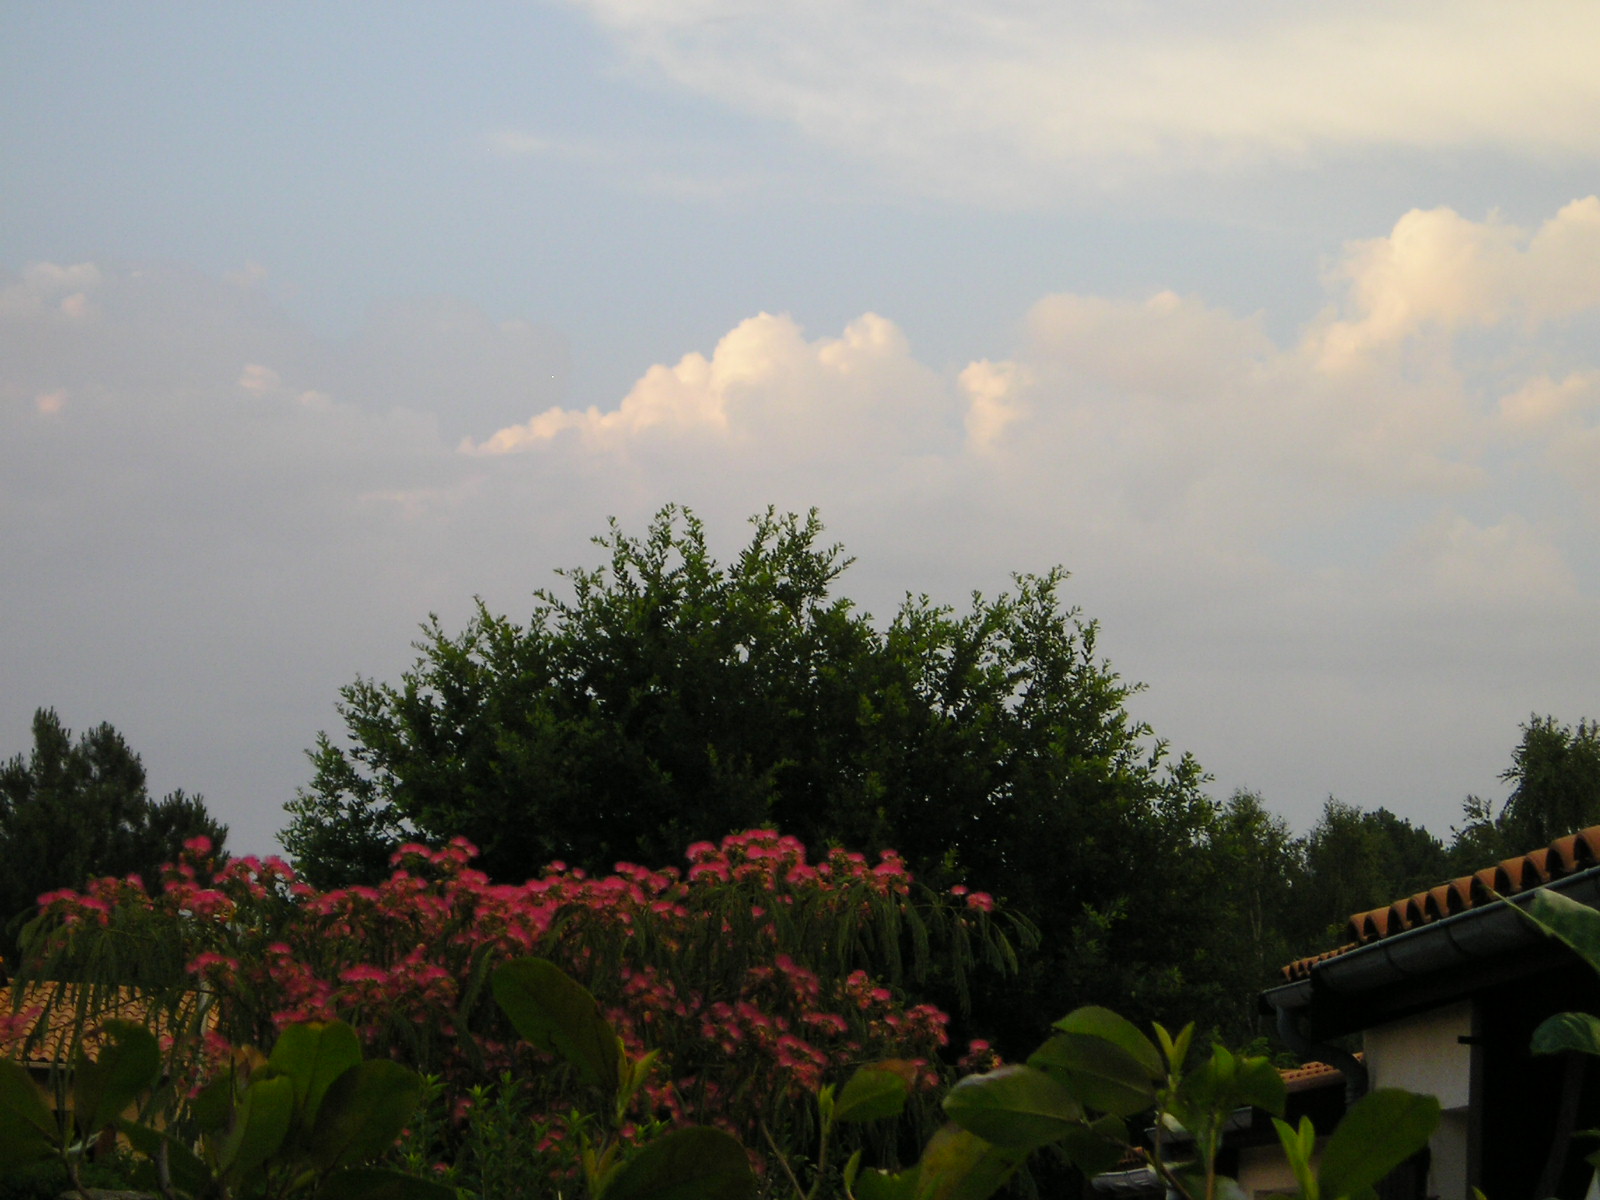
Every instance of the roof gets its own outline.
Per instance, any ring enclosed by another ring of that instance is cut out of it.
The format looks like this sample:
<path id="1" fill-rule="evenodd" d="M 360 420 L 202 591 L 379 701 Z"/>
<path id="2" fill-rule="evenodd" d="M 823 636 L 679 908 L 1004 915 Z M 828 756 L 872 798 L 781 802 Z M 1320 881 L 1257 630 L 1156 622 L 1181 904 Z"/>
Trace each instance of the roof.
<path id="1" fill-rule="evenodd" d="M 1313 966 L 1395 935 L 1474 909 L 1600 865 L 1600 826 L 1594 826 L 1554 840 L 1550 844 L 1449 881 L 1382 907 L 1353 914 L 1346 925 L 1347 943 L 1334 950 L 1294 961 L 1280 971 L 1287 983 L 1309 978 Z"/>
<path id="2" fill-rule="evenodd" d="M 0 1057 L 9 1057 L 31 1066 L 45 1068 L 68 1061 L 79 1044 L 92 1051 L 96 1047 L 98 1026 L 109 1020 L 130 1021 L 147 1027 L 160 1038 L 171 1034 L 180 1026 L 190 1026 L 199 1007 L 200 996 L 193 992 L 182 993 L 171 1007 L 152 997 L 124 987 L 86 987 L 70 982 L 40 981 L 26 986 L 19 997 L 14 986 L 0 987 Z M 204 1018 L 206 1028 L 215 1029 L 218 1015 L 214 1007 L 207 1006 Z"/>

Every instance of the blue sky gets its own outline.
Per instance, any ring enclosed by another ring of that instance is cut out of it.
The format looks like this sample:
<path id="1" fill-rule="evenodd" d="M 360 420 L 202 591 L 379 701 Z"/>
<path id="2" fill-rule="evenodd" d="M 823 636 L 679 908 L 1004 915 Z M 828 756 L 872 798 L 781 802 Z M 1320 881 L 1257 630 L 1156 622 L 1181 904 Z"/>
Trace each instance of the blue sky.
<path id="1" fill-rule="evenodd" d="M 0 754 L 24 750 L 32 709 L 52 704 L 74 728 L 110 719 L 144 755 L 155 785 L 203 791 L 245 849 L 266 850 L 343 682 L 396 676 L 428 611 L 459 625 L 475 593 L 513 615 L 615 515 L 636 530 L 666 501 L 692 503 L 731 550 L 752 511 L 813 506 L 859 559 L 846 587 L 878 614 L 909 589 L 951 600 L 1059 562 L 1118 669 L 1149 684 L 1135 711 L 1216 775 L 1216 795 L 1249 785 L 1303 829 L 1329 794 L 1447 829 L 1467 792 L 1504 796 L 1496 777 L 1529 713 L 1594 717 L 1600 509 L 1600 11 L 1572 3 L 1282 4 L 581 0 L 565 4 L 0 4 L 0 552 Z"/>

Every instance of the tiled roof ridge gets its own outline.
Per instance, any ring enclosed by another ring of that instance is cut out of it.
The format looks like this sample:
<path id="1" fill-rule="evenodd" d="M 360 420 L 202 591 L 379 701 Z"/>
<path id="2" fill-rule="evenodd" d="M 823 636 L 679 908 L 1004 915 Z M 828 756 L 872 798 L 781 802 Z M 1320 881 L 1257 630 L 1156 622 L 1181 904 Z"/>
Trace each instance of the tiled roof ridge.
<path id="1" fill-rule="evenodd" d="M 1351 915 L 1346 926 L 1347 943 L 1335 950 L 1297 960 L 1280 969 L 1286 983 L 1307 978 L 1315 964 L 1393 935 L 1493 902 L 1496 893 L 1508 897 L 1600 864 L 1600 824 L 1561 837 L 1544 846 L 1380 907 Z"/>
<path id="2" fill-rule="evenodd" d="M 1292 1068 L 1279 1068 L 1279 1073 L 1287 1091 L 1295 1092 L 1324 1085 L 1342 1077 L 1344 1073 L 1340 1068 L 1328 1063 L 1312 1060 Z M 1354 1056 L 1357 1061 L 1364 1061 L 1364 1055 L 1358 1051 Z"/>

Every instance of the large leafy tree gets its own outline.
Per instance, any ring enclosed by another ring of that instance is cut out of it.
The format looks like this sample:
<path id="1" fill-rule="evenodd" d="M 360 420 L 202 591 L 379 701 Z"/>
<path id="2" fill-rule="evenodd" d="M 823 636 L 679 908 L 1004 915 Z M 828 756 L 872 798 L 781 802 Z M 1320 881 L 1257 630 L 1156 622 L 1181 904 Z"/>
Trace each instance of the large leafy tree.
<path id="1" fill-rule="evenodd" d="M 1389 903 L 1442 882 L 1452 874 L 1450 854 L 1436 836 L 1383 808 L 1368 810 L 1329 797 L 1320 818 L 1300 845 L 1302 871 L 1286 923 L 1294 942 L 1305 949 L 1336 944 L 1344 935 L 1345 922 L 1351 915 Z"/>
<path id="2" fill-rule="evenodd" d="M 690 841 L 766 823 L 815 844 L 898 849 L 925 883 L 988 889 L 1042 926 L 1047 944 L 1026 986 L 988 997 L 988 1011 L 1012 1010 L 1019 1036 L 1034 1037 L 1039 1020 L 1080 1000 L 1113 1001 L 1140 1014 L 1169 1013 L 1216 964 L 1185 956 L 1197 942 L 1205 879 L 1195 866 L 1213 814 L 1192 759 L 1176 759 L 1124 707 L 1133 691 L 1096 652 L 1096 624 L 1062 603 L 1063 572 L 1016 577 L 1014 591 L 957 610 L 911 596 L 882 628 L 833 590 L 851 560 L 823 539 L 818 517 L 759 515 L 749 544 L 726 566 L 714 560 L 694 515 L 667 507 L 638 539 L 611 525 L 602 567 L 565 572 L 566 594 L 541 591 L 526 625 L 480 609 L 459 635 L 428 622 L 413 666 L 396 685 L 361 679 L 342 690 L 343 744 L 323 735 L 312 754 L 316 774 L 292 806 L 284 842 L 304 872 L 323 885 L 371 878 L 403 831 L 435 840 L 462 833 L 483 848 L 482 866 L 495 879 L 521 880 L 554 858 L 598 871 L 619 860 L 672 864 Z"/>
<path id="3" fill-rule="evenodd" d="M 1600 822 L 1600 723 L 1581 719 L 1574 727 L 1558 721 L 1554 716 L 1532 716 L 1522 727 L 1522 737 L 1512 753 L 1512 765 L 1499 777 L 1513 789 L 1497 815 L 1489 801 L 1470 795 L 1464 805 L 1464 826 L 1459 830 L 1454 850 L 1459 869 L 1467 871 L 1505 857 L 1526 852 L 1572 832 Z"/>
<path id="4" fill-rule="evenodd" d="M 102 724 L 75 740 L 51 708 L 36 711 L 32 725 L 33 749 L 27 757 L 19 754 L 0 765 L 0 947 L 14 961 L 17 933 L 41 893 L 63 887 L 79 887 L 92 875 L 154 874 L 163 863 L 176 860 L 185 840 L 206 835 L 220 853 L 227 829 L 211 818 L 201 797 L 175 791 L 157 801 L 148 795 L 143 764 L 112 725 Z"/>

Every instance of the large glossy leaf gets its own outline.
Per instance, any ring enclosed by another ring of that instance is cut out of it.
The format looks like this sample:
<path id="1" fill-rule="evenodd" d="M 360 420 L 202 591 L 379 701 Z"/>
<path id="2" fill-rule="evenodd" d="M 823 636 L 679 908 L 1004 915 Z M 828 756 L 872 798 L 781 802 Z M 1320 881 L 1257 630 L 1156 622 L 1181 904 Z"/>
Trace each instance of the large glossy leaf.
<path id="1" fill-rule="evenodd" d="M 112 1020 L 103 1025 L 104 1039 L 98 1054 L 92 1060 L 81 1049 L 75 1057 L 73 1068 L 73 1100 L 75 1121 L 86 1135 L 92 1136 L 119 1118 L 140 1093 L 154 1086 L 160 1076 L 160 1050 L 155 1036 L 142 1026 L 131 1022 Z"/>
<path id="2" fill-rule="evenodd" d="M 0 1059 L 0 1171 L 16 1169 L 52 1157 L 59 1131 L 42 1092 L 20 1064 Z"/>
<path id="3" fill-rule="evenodd" d="M 1087 1176 L 1091 1177 L 1112 1170 L 1120 1164 L 1130 1147 L 1127 1128 L 1118 1117 L 1106 1115 L 1087 1125 L 1069 1127 L 1060 1144 L 1061 1150 L 1074 1165 Z"/>
<path id="4" fill-rule="evenodd" d="M 1441 1109 L 1437 1098 L 1396 1089 L 1378 1089 L 1363 1097 L 1350 1108 L 1323 1150 L 1317 1173 L 1320 1200 L 1333 1200 L 1362 1193 L 1425 1145 L 1440 1122 Z"/>
<path id="5" fill-rule="evenodd" d="M 456 1200 L 456 1190 L 440 1182 L 381 1168 L 353 1167 L 333 1172 L 316 1192 L 313 1200 Z"/>
<path id="6" fill-rule="evenodd" d="M 757 1194 L 757 1183 L 744 1148 L 730 1134 L 708 1127 L 687 1127 L 664 1134 L 642 1146 L 604 1186 L 599 1200 L 748 1200 Z"/>
<path id="7" fill-rule="evenodd" d="M 546 959 L 525 958 L 502 965 L 493 975 L 492 986 L 495 999 L 522 1038 L 541 1049 L 558 1054 L 573 1065 L 585 1081 L 613 1094 L 618 1085 L 620 1050 L 617 1035 L 601 1013 L 598 1003 L 587 990 Z"/>
<path id="8" fill-rule="evenodd" d="M 1600 971 L 1600 912 L 1547 888 L 1539 888 L 1533 892 L 1526 910 L 1527 915 L 1574 950 L 1596 971 Z"/>
<path id="9" fill-rule="evenodd" d="M 44 1092 L 21 1064 L 13 1061 L 0 1059 L 0 1121 L 7 1125 L 26 1126 L 51 1139 L 59 1137 L 59 1126 L 51 1111 Z"/>
<path id="10" fill-rule="evenodd" d="M 852 1178 L 847 1176 L 847 1181 L 856 1200 L 917 1200 L 920 1166 L 915 1165 L 905 1170 L 894 1172 L 873 1168 L 862 1170 Z"/>
<path id="11" fill-rule="evenodd" d="M 1600 1055 L 1600 1018 L 1587 1013 L 1566 1012 L 1553 1015 L 1544 1021 L 1534 1032 L 1531 1047 L 1533 1053 L 1544 1054 L 1572 1051 L 1593 1055 Z"/>
<path id="12" fill-rule="evenodd" d="M 1295 1177 L 1300 1196 L 1305 1200 L 1317 1200 L 1317 1189 L 1313 1158 L 1316 1135 L 1314 1126 L 1309 1116 L 1302 1115 L 1297 1127 L 1291 1126 L 1282 1119 L 1274 1118 L 1273 1123 L 1284 1151 L 1285 1157 Z"/>
<path id="13" fill-rule="evenodd" d="M 1086 1108 L 1122 1117 L 1131 1116 L 1154 1106 L 1156 1094 L 1147 1066 L 1119 1045 L 1092 1034 L 1064 1032 L 1055 1035 L 1028 1059 L 1028 1065 L 1044 1071 L 1061 1084 Z"/>
<path id="14" fill-rule="evenodd" d="M 233 1126 L 224 1139 L 216 1159 L 219 1172 L 240 1180 L 246 1178 L 281 1149 L 291 1129 L 295 1108 L 294 1083 L 287 1077 L 255 1079 L 245 1091 L 235 1111 Z"/>
<path id="15" fill-rule="evenodd" d="M 917 1168 L 916 1200 L 987 1200 L 1009 1180 L 1028 1152 L 999 1147 L 956 1125 L 946 1125 L 936 1132 L 925 1147 Z"/>
<path id="16" fill-rule="evenodd" d="M 1145 1071 L 1152 1082 L 1161 1081 L 1165 1076 L 1165 1068 L 1160 1050 L 1138 1028 L 1114 1011 L 1099 1006 L 1086 1006 L 1076 1010 L 1054 1023 L 1054 1028 L 1064 1033 L 1093 1036 L 1116 1045 L 1133 1058 Z"/>
<path id="17" fill-rule="evenodd" d="M 1217 1044 L 1208 1059 L 1192 1068 L 1184 1078 L 1173 1106 L 1174 1115 L 1191 1131 L 1198 1131 L 1209 1122 L 1223 1119 L 1236 1108 L 1247 1105 L 1255 1106 L 1275 1116 L 1283 1114 L 1287 1094 L 1281 1076 L 1267 1058 L 1237 1056 Z"/>
<path id="18" fill-rule="evenodd" d="M 834 1109 L 835 1120 L 841 1122 L 862 1122 L 897 1116 L 903 1111 L 912 1083 L 903 1070 L 898 1069 L 898 1064 L 871 1064 L 858 1069 L 839 1092 Z"/>
<path id="19" fill-rule="evenodd" d="M 1083 1120 L 1083 1107 L 1063 1086 L 1043 1071 L 1024 1065 L 1008 1065 L 980 1075 L 969 1076 L 956 1083 L 942 1104 L 951 1120 L 978 1137 L 1002 1147 L 1027 1150 L 1056 1140 L 1074 1123 Z"/>
<path id="20" fill-rule="evenodd" d="M 386 1058 L 359 1063 L 345 1071 L 326 1089 L 310 1139 L 310 1159 L 321 1169 L 354 1164 L 384 1153 L 394 1144 L 417 1108 L 424 1087 L 420 1075 Z"/>
<path id="21" fill-rule="evenodd" d="M 308 1129 L 314 1127 L 323 1097 L 330 1086 L 348 1070 L 362 1061 L 360 1042 L 354 1030 L 342 1021 L 296 1023 L 285 1029 L 274 1046 L 266 1064 L 269 1071 L 286 1076 L 293 1082 L 294 1101 L 302 1127 Z"/>
<path id="22" fill-rule="evenodd" d="M 152 1192 L 160 1191 L 153 1162 L 164 1153 L 171 1182 L 179 1192 L 195 1196 L 214 1193 L 217 1189 L 211 1172 L 186 1142 L 171 1135 L 131 1121 L 120 1121 L 117 1128 L 143 1159 L 135 1166 L 135 1182 L 144 1190 Z"/>

